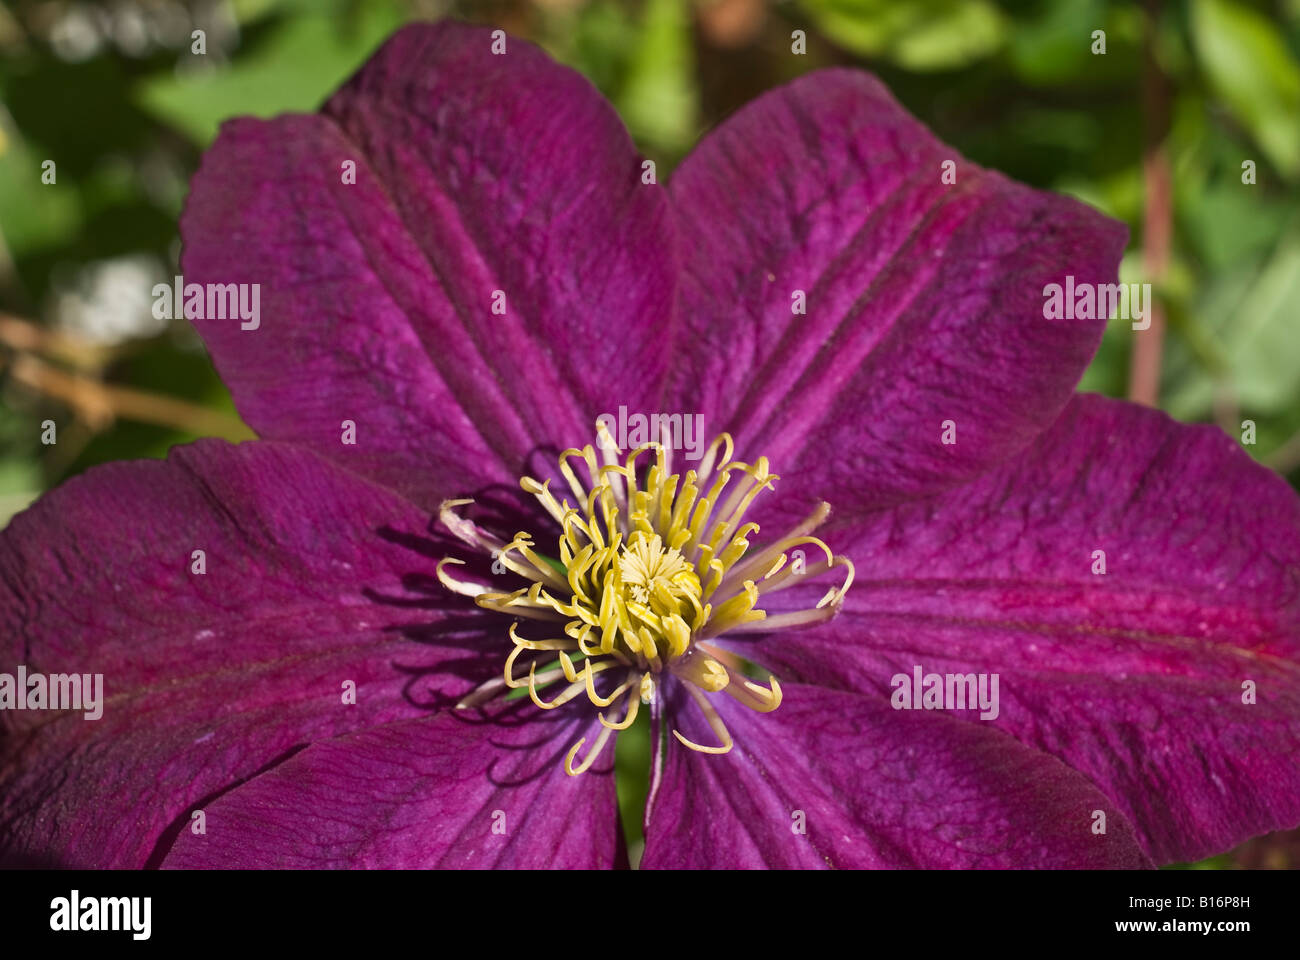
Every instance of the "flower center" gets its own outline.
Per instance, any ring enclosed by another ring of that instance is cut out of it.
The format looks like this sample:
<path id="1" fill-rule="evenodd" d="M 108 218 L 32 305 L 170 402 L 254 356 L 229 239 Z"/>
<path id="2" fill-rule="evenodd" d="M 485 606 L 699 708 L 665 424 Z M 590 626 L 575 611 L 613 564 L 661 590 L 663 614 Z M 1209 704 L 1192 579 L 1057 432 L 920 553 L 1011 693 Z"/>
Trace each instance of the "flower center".
<path id="1" fill-rule="evenodd" d="M 626 543 L 593 570 L 590 580 L 599 586 L 599 600 L 588 610 L 598 614 L 602 607 L 607 607 L 606 622 L 627 623 L 630 628 L 618 635 L 615 648 L 632 655 L 661 651 L 674 658 L 685 652 L 693 632 L 703 625 L 700 581 L 694 570 L 675 548 L 665 547 L 659 534 L 648 536 L 639 530 L 633 532 Z M 608 593 L 612 600 L 606 605 L 604 598 Z M 636 645 L 634 649 L 628 641 L 630 637 Z"/>
<path id="2" fill-rule="evenodd" d="M 452 579 L 444 567 L 463 562 L 445 557 L 438 565 L 438 578 L 448 589 L 472 597 L 479 606 L 529 620 L 551 622 L 558 637 L 524 638 L 513 622 L 508 633 L 515 646 L 507 658 L 502 677 L 478 687 L 460 706 L 475 706 L 509 689 L 525 689 L 538 708 L 554 709 L 584 693 L 600 709 L 624 702 L 622 721 L 600 716 L 602 731 L 585 759 L 575 767 L 573 761 L 583 742 L 576 743 L 564 763 L 570 775 L 588 770 L 613 732 L 631 726 L 640 704 L 652 702 L 664 670 L 684 681 L 720 743 L 716 746 L 700 745 L 673 731 L 683 745 L 705 753 L 728 753 L 733 743 L 724 723 L 704 694 L 724 691 L 748 707 L 765 713 L 780 706 L 782 690 L 773 676 L 765 686 L 745 677 L 739 659 L 709 642 L 729 630 L 763 632 L 824 622 L 837 614 L 853 578 L 853 564 L 809 534 L 829 516 L 829 504 L 821 503 L 802 523 L 766 547 L 752 552 L 750 539 L 760 528 L 744 518 L 755 498 L 777 480 L 761 456 L 753 465 L 731 460 L 733 441 L 726 433 L 713 440 L 697 468 L 678 475 L 671 469 L 671 450 L 656 442 L 645 444 L 623 456 L 602 423 L 597 425 L 601 458 L 591 446 L 561 453 L 558 466 L 575 499 L 557 500 L 546 483 L 525 476 L 519 483 L 559 525 L 555 557 L 540 555 L 527 531 L 504 543 L 456 512 L 470 500 L 445 501 L 440 508 L 441 521 L 462 540 L 494 556 L 500 565 L 532 583 L 511 592 L 499 592 L 482 583 Z M 758 604 L 763 597 L 840 567 L 846 570 L 842 584 L 829 587 L 815 607 L 769 616 Z M 813 546 L 825 559 L 806 565 L 801 546 Z M 563 680 L 566 684 L 551 700 L 544 700 L 538 691 Z M 517 676 L 521 657 L 528 657 L 526 677 Z M 582 481 L 569 460 L 578 460 L 587 477 Z M 646 454 L 654 454 L 648 466 L 639 463 Z"/>

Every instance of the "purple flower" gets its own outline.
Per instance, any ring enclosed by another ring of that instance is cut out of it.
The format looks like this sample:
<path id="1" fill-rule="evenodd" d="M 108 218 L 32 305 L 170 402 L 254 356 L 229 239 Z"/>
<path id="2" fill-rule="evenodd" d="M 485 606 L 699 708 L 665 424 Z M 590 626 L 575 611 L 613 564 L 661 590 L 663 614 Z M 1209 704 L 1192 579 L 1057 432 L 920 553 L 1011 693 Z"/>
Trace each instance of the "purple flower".
<path id="1" fill-rule="evenodd" d="M 0 710 L 0 848 L 9 862 L 106 866 L 611 866 L 622 858 L 608 739 L 639 710 L 650 709 L 656 727 L 644 866 L 1138 866 L 1199 857 L 1300 820 L 1300 500 L 1215 428 L 1180 426 L 1161 413 L 1071 391 L 1098 344 L 1104 320 L 1045 318 L 1045 287 L 1113 283 L 1125 229 L 1075 201 L 1016 185 L 946 149 L 863 72 L 819 71 L 762 97 L 710 134 L 665 185 L 656 183 L 609 106 L 576 74 L 516 39 L 497 56 L 488 31 L 446 24 L 403 29 L 316 115 L 227 123 L 196 176 L 182 223 L 185 283 L 259 285 L 260 323 L 196 308 L 192 314 L 257 443 L 197 442 L 160 461 L 104 465 L 50 493 L 0 535 L 0 663 L 7 672 L 104 675 L 104 712 Z M 702 422 L 712 431 L 692 448 L 672 428 Z M 748 676 L 750 662 L 776 672 L 780 682 Z M 678 417 L 636 436 L 653 413 Z"/>

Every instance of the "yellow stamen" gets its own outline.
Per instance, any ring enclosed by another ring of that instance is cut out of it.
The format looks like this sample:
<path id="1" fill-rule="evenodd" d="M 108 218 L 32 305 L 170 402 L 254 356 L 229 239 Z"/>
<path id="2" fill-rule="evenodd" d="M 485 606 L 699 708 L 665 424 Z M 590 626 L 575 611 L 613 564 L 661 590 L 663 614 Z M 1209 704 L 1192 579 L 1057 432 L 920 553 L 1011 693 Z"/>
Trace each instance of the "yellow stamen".
<path id="1" fill-rule="evenodd" d="M 575 768 L 572 764 L 574 757 L 585 742 L 585 738 L 581 738 L 575 743 L 566 756 L 564 763 L 565 772 L 570 776 L 576 776 L 584 772 L 591 767 L 599 756 L 614 731 L 608 727 L 601 730 L 591 750 L 579 766 Z"/>
<path id="2" fill-rule="evenodd" d="M 636 719 L 641 701 L 640 697 L 631 693 L 626 693 L 627 707 L 624 719 L 617 723 L 610 722 L 603 713 L 598 716 L 602 725 L 613 730 L 624 730 L 629 728 Z M 633 679 L 618 689 L 625 690 L 637 680 Z"/>
<path id="3" fill-rule="evenodd" d="M 539 548 L 533 534 L 520 532 L 504 542 L 456 512 L 470 500 L 447 500 L 439 508 L 443 524 L 463 542 L 493 555 L 503 569 L 526 582 L 524 586 L 499 592 L 481 583 L 453 578 L 443 568 L 464 562 L 448 556 L 437 565 L 437 577 L 449 590 L 473 598 L 478 606 L 515 617 L 561 623 L 561 636 L 535 640 L 519 636 L 517 620 L 508 630 L 513 645 L 501 674 L 462 699 L 460 706 L 477 706 L 508 689 L 525 688 L 538 709 L 553 710 L 582 695 L 601 711 L 627 700 L 620 722 L 599 713 L 601 730 L 585 760 L 574 766 L 583 738 L 569 750 L 563 766 L 571 776 L 590 769 L 613 732 L 631 727 L 641 704 L 653 703 L 662 671 L 683 682 L 717 738 L 716 747 L 694 743 L 673 729 L 674 736 L 690 750 L 721 755 L 733 749 L 732 737 L 706 693 L 724 692 L 750 709 L 765 713 L 779 708 L 783 694 L 775 676 L 766 687 L 739 674 L 739 661 L 707 642 L 731 630 L 758 632 L 822 622 L 836 615 L 853 580 L 854 564 L 811 534 L 829 517 L 830 506 L 821 502 L 798 526 L 759 549 L 750 549 L 760 527 L 744 517 L 758 496 L 778 480 L 764 457 L 751 464 L 732 460 L 734 441 L 725 433 L 712 440 L 696 470 L 674 473 L 672 451 L 654 440 L 623 454 L 604 423 L 597 426 L 598 445 L 561 452 L 557 466 L 573 498 L 558 500 L 548 480 L 523 477 L 519 484 L 560 527 L 555 549 Z M 767 596 L 840 568 L 846 570 L 842 584 L 828 588 L 815 607 L 768 617 L 763 605 Z M 539 656 L 529 661 L 527 679 L 514 673 L 523 653 L 558 653 L 559 662 L 538 673 Z M 616 667 L 627 671 L 626 679 L 605 696 L 596 689 L 596 675 Z M 805 546 L 819 550 L 825 558 L 811 565 L 789 562 L 790 552 Z M 538 687 L 562 679 L 566 684 L 550 701 L 540 698 Z"/>
<path id="4" fill-rule="evenodd" d="M 716 710 L 696 687 L 688 685 L 687 689 L 700 708 L 711 728 L 720 741 L 720 746 L 706 746 L 698 744 L 688 739 L 675 729 L 671 732 L 685 746 L 697 752 L 720 755 L 730 752 L 734 743 L 725 725 Z"/>

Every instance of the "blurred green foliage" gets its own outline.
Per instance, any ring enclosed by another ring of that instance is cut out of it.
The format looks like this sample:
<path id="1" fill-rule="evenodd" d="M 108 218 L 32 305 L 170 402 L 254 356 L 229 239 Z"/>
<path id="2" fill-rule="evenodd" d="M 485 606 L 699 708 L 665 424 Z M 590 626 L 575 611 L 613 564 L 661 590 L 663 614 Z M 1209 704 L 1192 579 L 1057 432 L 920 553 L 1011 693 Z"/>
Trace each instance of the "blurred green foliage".
<path id="1" fill-rule="evenodd" d="M 1007 30 L 1005 17 L 996 5 L 988 0 L 919 0 L 909 3 L 899 3 L 892 0 L 804 0 L 803 6 L 821 32 L 837 44 L 864 57 L 889 59 L 906 69 L 921 71 L 946 70 L 976 62 L 994 53 L 1005 41 Z"/>
<path id="2" fill-rule="evenodd" d="M 799 74 L 827 65 L 854 64 L 876 71 L 910 110 L 965 156 L 1028 183 L 1073 194 L 1129 224 L 1132 240 L 1122 279 L 1154 282 L 1168 316 L 1161 389 L 1162 406 L 1184 420 L 1215 420 L 1236 437 L 1245 418 L 1258 423 L 1258 442 L 1249 452 L 1300 478 L 1300 0 L 1191 0 L 1143 5 L 1125 0 L 549 0 L 486 2 L 439 0 L 116 0 L 102 3 L 22 0 L 0 4 L 0 312 L 72 344 L 56 361 L 90 381 L 144 390 L 226 415 L 224 435 L 247 436 L 197 339 L 184 323 L 149 324 L 148 301 L 122 288 L 170 277 L 176 270 L 176 224 L 189 178 L 223 118 L 314 109 L 398 23 L 447 15 L 489 23 L 533 40 L 586 74 L 616 105 L 643 150 L 668 174 L 701 135 L 752 97 Z M 0 523 L 45 488 L 100 461 L 160 454 L 204 431 L 181 415 L 152 421 L 97 417 L 17 381 L 13 340 L 0 339 Z M 1168 85 L 1165 152 L 1172 176 L 1172 242 L 1168 270 L 1161 278 L 1144 277 L 1144 131 L 1158 121 L 1142 94 L 1144 71 L 1155 69 Z M 1082 388 L 1125 395 L 1133 334 L 1127 321 L 1114 321 Z M 644 778 L 620 782 L 625 828 L 635 836 Z M 620 769 L 644 771 L 645 740 L 619 739 Z M 39 444 L 39 423 L 49 416 L 61 425 L 56 448 Z M 57 182 L 42 184 L 42 162 L 57 162 Z M 192 30 L 205 30 L 206 53 L 192 53 Z M 805 31 L 807 54 L 792 54 L 793 31 Z M 1242 183 L 1246 161 L 1255 165 L 1255 184 Z M 1105 32 L 1105 54 L 1094 52 L 1098 30 Z"/>

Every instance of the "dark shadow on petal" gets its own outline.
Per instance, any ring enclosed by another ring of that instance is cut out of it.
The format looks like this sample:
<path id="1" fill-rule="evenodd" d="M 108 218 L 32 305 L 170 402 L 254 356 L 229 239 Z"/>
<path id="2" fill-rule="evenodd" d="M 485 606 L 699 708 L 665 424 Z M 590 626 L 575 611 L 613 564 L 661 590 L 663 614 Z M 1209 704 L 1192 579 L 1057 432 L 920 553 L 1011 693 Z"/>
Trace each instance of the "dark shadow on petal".
<path id="1" fill-rule="evenodd" d="M 144 866 L 145 869 L 158 869 L 170 851 L 182 831 L 192 821 L 192 812 L 202 809 L 221 797 L 256 777 L 281 765 L 306 748 L 310 744 L 303 743 L 291 747 L 252 773 L 202 797 L 192 803 L 163 830 Z"/>
<path id="2" fill-rule="evenodd" d="M 52 870 L 71 869 L 75 868 L 46 856 L 26 853 L 0 855 L 0 870 Z"/>

